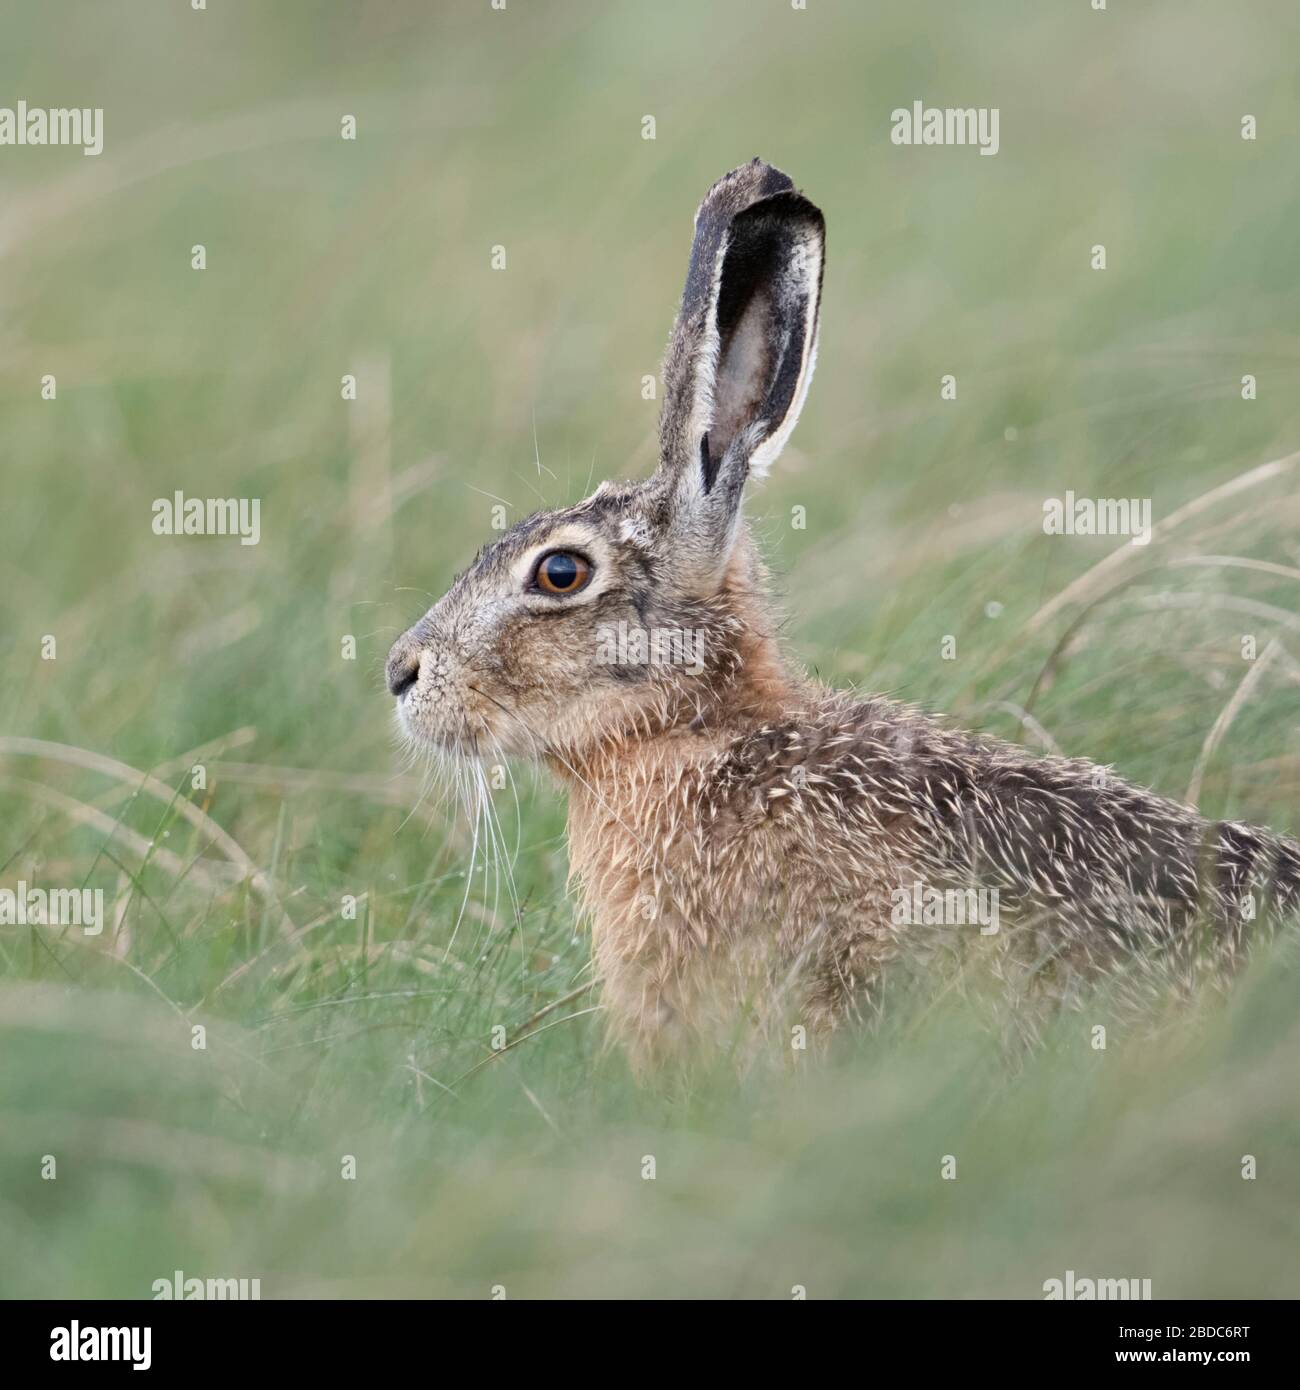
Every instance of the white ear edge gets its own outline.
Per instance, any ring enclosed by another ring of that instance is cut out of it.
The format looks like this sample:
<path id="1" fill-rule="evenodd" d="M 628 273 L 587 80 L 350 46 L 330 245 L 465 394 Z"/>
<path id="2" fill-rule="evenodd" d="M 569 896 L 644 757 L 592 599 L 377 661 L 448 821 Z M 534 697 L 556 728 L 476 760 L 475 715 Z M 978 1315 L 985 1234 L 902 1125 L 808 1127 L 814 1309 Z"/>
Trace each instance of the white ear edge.
<path id="1" fill-rule="evenodd" d="M 795 254 L 804 258 L 803 270 L 809 289 L 809 297 L 802 354 L 802 368 L 789 408 L 780 428 L 760 444 L 750 456 L 749 467 L 750 476 L 757 479 L 765 478 L 772 465 L 783 449 L 799 418 L 814 374 L 817 354 L 822 266 L 821 242 L 814 238 L 800 243 Z"/>
<path id="2" fill-rule="evenodd" d="M 805 357 L 805 364 L 792 401 L 781 428 L 762 442 L 750 455 L 749 466 L 749 475 L 752 479 L 761 480 L 766 478 L 772 465 L 784 448 L 799 419 L 815 369 L 817 349 L 816 330 Z"/>
<path id="3" fill-rule="evenodd" d="M 809 286 L 809 303 L 801 354 L 802 364 L 800 376 L 781 427 L 749 453 L 748 476 L 759 481 L 765 478 L 797 425 L 815 370 L 817 356 L 822 265 L 821 243 L 813 237 L 799 243 L 795 254 L 803 258 L 801 270 Z M 717 327 L 717 306 L 721 288 L 723 264 L 731 243 L 730 235 L 723 235 L 716 255 L 712 289 L 694 380 L 689 438 L 702 439 L 712 429 L 715 405 L 714 390 L 719 364 L 721 342 Z M 678 487 L 683 500 L 703 496 L 703 484 L 697 468 L 687 468 Z M 761 435 L 767 423 L 759 420 L 742 432 L 745 436 Z"/>
<path id="4" fill-rule="evenodd" d="M 720 238 L 711 279 L 711 290 L 692 388 L 693 394 L 689 438 L 702 439 L 713 427 L 715 407 L 715 389 L 720 360 L 721 342 L 717 324 L 717 312 L 722 283 L 724 262 L 731 245 L 731 236 L 729 231 Z"/>
<path id="5" fill-rule="evenodd" d="M 710 294 L 701 340 L 694 358 L 689 388 L 692 394 L 687 437 L 697 441 L 702 440 L 712 428 L 715 405 L 714 391 L 721 352 L 721 341 L 717 326 L 717 308 L 721 289 L 723 264 L 731 242 L 730 233 L 725 233 L 721 238 L 715 258 Z M 703 478 L 693 462 L 679 473 L 675 490 L 679 505 L 692 506 L 704 496 Z"/>

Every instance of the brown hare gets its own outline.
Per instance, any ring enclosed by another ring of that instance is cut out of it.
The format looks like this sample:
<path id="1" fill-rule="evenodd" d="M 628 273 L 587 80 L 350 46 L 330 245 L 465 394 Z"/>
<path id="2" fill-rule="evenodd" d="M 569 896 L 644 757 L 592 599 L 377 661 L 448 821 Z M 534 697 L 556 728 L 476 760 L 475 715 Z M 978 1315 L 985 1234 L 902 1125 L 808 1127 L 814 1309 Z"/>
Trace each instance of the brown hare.
<path id="1" fill-rule="evenodd" d="M 966 938 L 1003 957 L 996 974 L 1060 1001 L 1097 974 L 1145 979 L 1132 962 L 1160 960 L 1165 976 L 1185 980 L 1206 951 L 1225 975 L 1259 925 L 1273 926 L 1300 899 L 1300 844 L 1266 830 L 1203 819 L 1193 810 L 1121 781 L 1086 760 L 1035 757 L 1007 743 L 954 731 L 908 706 L 821 687 L 788 667 L 778 647 L 764 569 L 741 513 L 745 480 L 765 474 L 794 427 L 814 370 L 824 249 L 824 218 L 783 173 L 756 160 L 717 181 L 699 208 L 683 298 L 665 358 L 659 468 L 646 482 L 604 485 L 578 505 L 531 515 L 484 549 L 439 602 L 393 645 L 386 672 L 402 729 L 414 743 L 457 754 L 532 757 L 548 766 L 568 789 L 571 869 L 590 917 L 603 1002 L 616 1031 L 643 1060 L 690 1039 L 719 1039 L 741 1015 L 805 1026 L 814 1036 L 873 1002 L 882 964 L 930 934 L 923 904 L 991 893 L 998 912 Z"/>

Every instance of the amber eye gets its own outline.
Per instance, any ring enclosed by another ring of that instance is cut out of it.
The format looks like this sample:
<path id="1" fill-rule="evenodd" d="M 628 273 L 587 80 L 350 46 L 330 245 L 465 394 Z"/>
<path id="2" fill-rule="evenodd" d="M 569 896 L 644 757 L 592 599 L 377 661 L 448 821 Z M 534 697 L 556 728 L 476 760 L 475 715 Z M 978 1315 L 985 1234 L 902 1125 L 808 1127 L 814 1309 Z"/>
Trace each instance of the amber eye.
<path id="1" fill-rule="evenodd" d="M 535 577 L 535 586 L 545 592 L 556 594 L 572 594 L 584 588 L 591 576 L 592 568 L 589 562 L 582 556 L 573 552 L 557 551 L 545 556 L 539 563 Z"/>

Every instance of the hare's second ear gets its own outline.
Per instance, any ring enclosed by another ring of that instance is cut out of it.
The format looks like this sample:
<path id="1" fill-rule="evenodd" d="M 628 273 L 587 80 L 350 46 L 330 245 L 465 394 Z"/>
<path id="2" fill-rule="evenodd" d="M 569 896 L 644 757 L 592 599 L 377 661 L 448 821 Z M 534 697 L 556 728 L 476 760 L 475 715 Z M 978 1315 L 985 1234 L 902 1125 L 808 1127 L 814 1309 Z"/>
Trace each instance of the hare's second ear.
<path id="1" fill-rule="evenodd" d="M 698 543 L 714 542 L 720 559 L 729 547 L 746 476 L 765 473 L 793 430 L 813 372 L 825 235 L 821 211 L 796 192 L 788 176 L 756 160 L 726 175 L 709 191 L 699 209 L 685 290 L 665 361 L 660 472 L 671 496 L 674 530 L 688 526 Z"/>

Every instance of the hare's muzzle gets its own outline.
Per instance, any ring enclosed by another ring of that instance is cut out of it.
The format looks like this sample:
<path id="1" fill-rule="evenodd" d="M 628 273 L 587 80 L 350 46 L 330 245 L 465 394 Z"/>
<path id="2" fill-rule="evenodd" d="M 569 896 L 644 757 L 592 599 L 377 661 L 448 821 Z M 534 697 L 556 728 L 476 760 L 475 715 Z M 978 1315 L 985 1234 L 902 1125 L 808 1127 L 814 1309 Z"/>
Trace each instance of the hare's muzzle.
<path id="1" fill-rule="evenodd" d="M 409 634 L 405 634 L 394 645 L 390 652 L 386 667 L 386 677 L 388 688 L 393 696 L 400 699 L 418 681 L 420 672 L 420 648 L 410 640 Z"/>
<path id="2" fill-rule="evenodd" d="M 390 650 L 385 672 L 387 687 L 396 700 L 399 723 L 407 736 L 445 748 L 459 747 L 467 743 L 471 746 L 484 721 L 466 709 L 463 686 L 464 672 L 454 651 L 424 619 L 401 636 Z"/>

